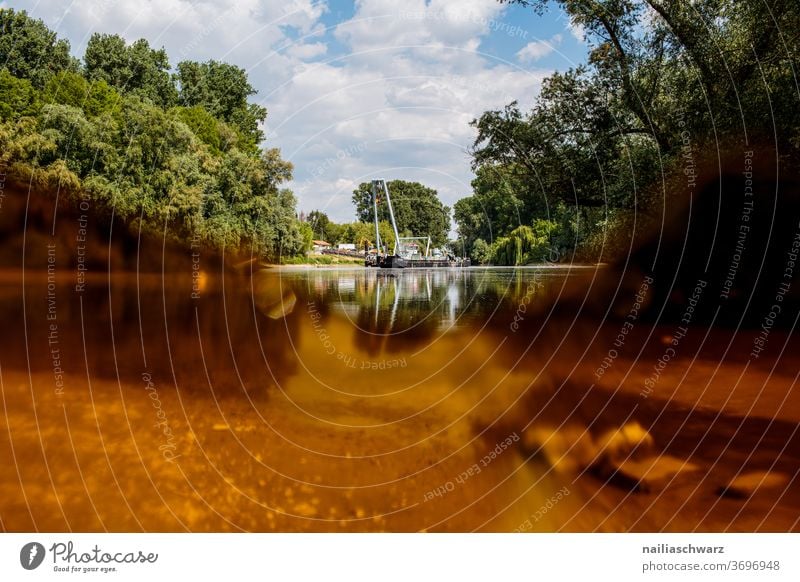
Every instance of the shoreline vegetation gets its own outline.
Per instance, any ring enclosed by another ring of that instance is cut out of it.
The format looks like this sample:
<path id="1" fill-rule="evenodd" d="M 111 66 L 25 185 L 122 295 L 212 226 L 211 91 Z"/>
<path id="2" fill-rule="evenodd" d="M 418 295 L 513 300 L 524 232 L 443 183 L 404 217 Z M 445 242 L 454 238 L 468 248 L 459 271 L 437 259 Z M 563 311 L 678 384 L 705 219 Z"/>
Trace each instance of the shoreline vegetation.
<path id="1" fill-rule="evenodd" d="M 281 186 L 292 178 L 292 164 L 282 159 L 278 149 L 259 147 L 264 137 L 260 126 L 266 118 L 266 109 L 248 100 L 255 92 L 243 69 L 226 63 L 182 61 L 173 69 L 164 50 L 155 50 L 143 38 L 129 45 L 119 35 L 92 34 L 81 62 L 71 55 L 68 42 L 22 11 L 0 8 L 0 167 L 8 181 L 68 205 L 93 219 L 119 219 L 132 231 L 166 238 L 182 246 L 212 250 L 247 249 L 267 258 L 300 253 L 311 243 L 308 228 L 297 220 L 294 193 Z"/>
<path id="2" fill-rule="evenodd" d="M 364 258 L 333 255 L 307 255 L 303 256 L 281 257 L 280 262 L 271 266 L 360 266 L 364 266 Z"/>
<path id="3" fill-rule="evenodd" d="M 482 114 L 471 123 L 477 134 L 470 152 L 475 177 L 467 194 L 450 208 L 441 203 L 437 191 L 417 182 L 390 181 L 401 236 L 429 235 L 435 246 L 472 259 L 473 264 L 509 265 L 612 262 L 630 252 L 633 245 L 659 230 L 669 211 L 715 185 L 722 159 L 741 169 L 743 155 L 758 169 L 777 161 L 776 177 L 799 174 L 800 116 L 793 64 L 800 61 L 800 40 L 780 32 L 800 29 L 800 15 L 786 2 L 748 4 L 729 0 L 701 1 L 690 6 L 653 0 L 587 3 L 541 0 L 510 0 L 538 12 L 558 6 L 582 28 L 589 51 L 587 62 L 545 78 L 531 111 L 522 111 L 516 102 Z M 375 235 L 368 183 L 353 191 L 356 221 L 337 225 L 321 211 L 298 212 L 296 196 L 286 187 L 294 168 L 277 149 L 263 145 L 266 108 L 251 101 L 256 92 L 243 69 L 220 61 L 170 63 L 168 54 L 141 39 L 129 44 L 119 35 L 93 33 L 80 60 L 71 54 L 69 43 L 24 11 L 0 10 L 0 174 L 7 179 L 101 221 L 118 220 L 131 232 L 163 238 L 186 248 L 253 254 L 271 263 L 328 263 L 309 253 L 315 240 L 364 247 Z M 379 215 L 381 238 L 391 246 L 394 237 L 384 214 Z M 459 238 L 447 241 L 452 215 Z"/>

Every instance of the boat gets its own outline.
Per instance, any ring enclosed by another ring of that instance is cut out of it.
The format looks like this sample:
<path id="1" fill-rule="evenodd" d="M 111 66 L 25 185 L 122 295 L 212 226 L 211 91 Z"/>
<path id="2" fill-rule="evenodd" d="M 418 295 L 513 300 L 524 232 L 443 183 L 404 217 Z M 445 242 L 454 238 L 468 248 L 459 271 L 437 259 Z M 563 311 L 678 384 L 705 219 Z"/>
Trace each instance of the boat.
<path id="1" fill-rule="evenodd" d="M 394 269 L 407 268 L 435 268 L 468 267 L 472 265 L 469 258 L 456 257 L 452 254 L 431 249 L 431 241 L 430 236 L 422 237 L 400 237 L 395 218 L 388 186 L 385 180 L 379 179 L 371 182 L 372 201 L 376 244 L 373 250 L 366 249 L 365 260 L 365 267 L 373 267 Z M 383 194 L 389 211 L 390 220 L 394 235 L 394 243 L 391 254 L 382 242 L 379 230 L 378 205 L 381 193 Z M 415 241 L 425 242 L 425 252 L 420 252 L 420 243 Z"/>

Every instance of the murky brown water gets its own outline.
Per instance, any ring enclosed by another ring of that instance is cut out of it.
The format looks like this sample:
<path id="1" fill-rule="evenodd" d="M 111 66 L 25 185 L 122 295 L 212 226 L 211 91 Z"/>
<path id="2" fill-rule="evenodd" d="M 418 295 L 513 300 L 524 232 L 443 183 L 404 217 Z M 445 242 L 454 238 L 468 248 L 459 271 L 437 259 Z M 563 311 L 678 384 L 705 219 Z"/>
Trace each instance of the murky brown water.
<path id="1" fill-rule="evenodd" d="M 79 289 L 74 272 L 10 272 L 0 278 L 2 414 L 0 432 L 0 526 L 7 531 L 420 531 L 653 531 L 798 530 L 800 446 L 796 343 L 787 332 L 771 332 L 772 356 L 750 361 L 745 357 L 757 333 L 690 326 L 682 337 L 673 325 L 635 322 L 614 347 L 639 286 L 624 292 L 617 317 L 586 317 L 579 311 L 551 310 L 568 287 L 591 289 L 598 269 L 543 268 L 409 271 L 278 269 L 227 275 L 90 275 Z M 627 425 L 645 429 L 653 441 L 636 458 L 669 458 L 682 468 L 644 488 L 582 461 L 608 432 Z M 724 487 L 741 476 L 761 476 L 754 493 L 733 494 Z M 655 377 L 653 372 L 676 336 L 681 340 Z"/>

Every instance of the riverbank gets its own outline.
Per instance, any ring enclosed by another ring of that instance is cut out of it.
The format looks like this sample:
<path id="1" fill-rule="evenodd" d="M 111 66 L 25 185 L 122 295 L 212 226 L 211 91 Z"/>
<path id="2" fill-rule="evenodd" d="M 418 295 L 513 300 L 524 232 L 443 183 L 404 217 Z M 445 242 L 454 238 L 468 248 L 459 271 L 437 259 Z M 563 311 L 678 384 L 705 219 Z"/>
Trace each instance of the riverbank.
<path id="1" fill-rule="evenodd" d="M 364 265 L 364 261 L 363 257 L 352 257 L 340 255 L 305 255 L 307 256 L 287 257 L 282 257 L 280 261 L 279 265 L 284 266 L 317 266 L 340 265 Z"/>

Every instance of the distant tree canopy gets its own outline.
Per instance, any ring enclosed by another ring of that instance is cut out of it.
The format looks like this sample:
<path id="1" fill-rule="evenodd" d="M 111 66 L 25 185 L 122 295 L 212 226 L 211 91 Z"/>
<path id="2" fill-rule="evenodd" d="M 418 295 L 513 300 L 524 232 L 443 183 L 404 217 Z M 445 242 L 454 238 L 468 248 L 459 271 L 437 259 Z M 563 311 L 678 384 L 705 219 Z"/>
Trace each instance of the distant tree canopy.
<path id="1" fill-rule="evenodd" d="M 526 172 L 511 163 L 506 165 L 484 166 L 476 169 L 476 177 L 472 182 L 473 195 L 459 200 L 454 204 L 454 217 L 459 227 L 459 234 L 470 249 L 475 240 L 491 241 L 503 234 L 508 233 L 525 223 L 525 217 L 537 214 L 546 214 L 546 201 L 527 181 Z"/>
<path id="2" fill-rule="evenodd" d="M 64 70 L 77 70 L 78 64 L 70 55 L 70 46 L 67 41 L 58 39 L 55 32 L 49 30 L 42 21 L 28 18 L 24 11 L 17 12 L 11 9 L 0 9 L 0 65 L 16 78 L 29 80 L 36 89 L 41 89 L 54 73 Z"/>
<path id="3" fill-rule="evenodd" d="M 167 108 L 176 104 L 178 94 L 170 74 L 170 64 L 165 49 L 156 50 L 151 48 L 145 39 L 141 39 L 128 46 L 121 36 L 94 33 L 89 40 L 84 57 L 85 76 L 90 81 L 104 81 L 118 91 L 145 98 L 161 108 Z"/>
<path id="4" fill-rule="evenodd" d="M 450 225 L 450 208 L 442 204 L 436 191 L 417 182 L 407 182 L 400 179 L 387 182 L 398 229 L 401 236 L 430 236 L 434 245 L 441 246 L 447 242 Z M 352 199 L 356 209 L 356 216 L 359 221 L 371 224 L 374 222 L 371 183 L 361 183 L 353 193 Z M 379 221 L 390 221 L 388 206 L 382 194 L 378 209 Z"/>
<path id="5" fill-rule="evenodd" d="M 679 164 L 682 156 L 751 144 L 761 139 L 774 144 L 782 162 L 797 168 L 800 143 L 800 105 L 796 78 L 800 52 L 800 14 L 795 3 L 784 0 L 741 2 L 734 0 L 699 0 L 692 3 L 670 0 L 510 0 L 541 12 L 552 6 L 563 9 L 575 25 L 581 26 L 590 45 L 589 63 L 546 78 L 533 109 L 523 113 L 515 101 L 500 110 L 486 112 L 472 123 L 478 132 L 472 152 L 476 175 L 472 196 L 455 204 L 455 221 L 471 251 L 476 240 L 485 259 L 485 245 L 523 225 L 532 226 L 536 220 L 555 220 L 560 226 L 553 234 L 557 245 L 592 247 L 592 242 L 613 225 L 625 225 L 635 209 L 647 209 L 653 199 L 671 195 L 660 190 L 663 176 Z"/>
<path id="6" fill-rule="evenodd" d="M 35 89 L 29 80 L 15 77 L 5 69 L 0 69 L 0 119 L 14 119 L 24 116 L 35 115 L 41 107 L 40 98 L 40 92 Z"/>
<path id="7" fill-rule="evenodd" d="M 311 231 L 296 220 L 294 194 L 280 185 L 291 179 L 292 165 L 281 158 L 278 150 L 258 148 L 263 136 L 257 126 L 266 117 L 266 110 L 246 101 L 254 92 L 243 70 L 223 63 L 181 63 L 174 78 L 165 50 L 151 48 L 145 39 L 127 45 L 120 36 L 96 34 L 89 39 L 83 65 L 69 56 L 69 45 L 23 11 L 0 9 L 0 161 L 11 177 L 31 182 L 46 191 L 59 188 L 75 201 L 79 195 L 88 195 L 98 210 L 112 211 L 131 226 L 161 233 L 166 229 L 176 241 L 203 241 L 210 247 L 236 250 L 244 247 L 268 258 L 300 253 L 309 247 Z"/>
<path id="8" fill-rule="evenodd" d="M 305 219 L 311 228 L 315 240 L 324 240 L 328 242 L 326 238 L 332 238 L 332 232 L 329 230 L 332 223 L 329 218 L 324 212 L 317 210 L 312 210 Z"/>
<path id="9" fill-rule="evenodd" d="M 349 223 L 334 223 L 323 211 L 313 210 L 307 215 L 305 224 L 309 226 L 315 240 L 324 240 L 332 245 L 345 244 L 354 244 L 358 250 L 363 249 L 365 244 L 375 246 L 375 236 L 374 223 L 370 223 L 358 221 Z M 391 249 L 395 243 L 393 230 L 389 221 L 379 221 L 379 233 L 384 244 Z"/>
<path id="10" fill-rule="evenodd" d="M 263 135 L 258 125 L 265 120 L 267 113 L 266 109 L 256 104 L 248 103 L 248 98 L 257 92 L 250 84 L 245 71 L 233 65 L 212 60 L 205 63 L 199 63 L 191 61 L 184 61 L 178 64 L 176 78 L 180 88 L 180 103 L 186 107 L 200 106 L 212 115 L 236 127 L 255 146 L 263 140 Z"/>

